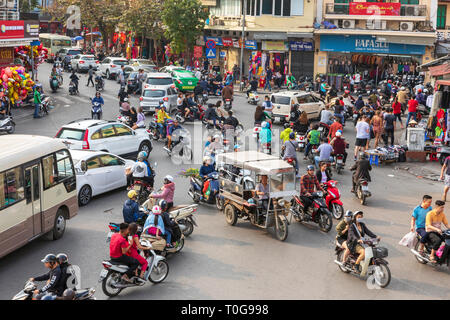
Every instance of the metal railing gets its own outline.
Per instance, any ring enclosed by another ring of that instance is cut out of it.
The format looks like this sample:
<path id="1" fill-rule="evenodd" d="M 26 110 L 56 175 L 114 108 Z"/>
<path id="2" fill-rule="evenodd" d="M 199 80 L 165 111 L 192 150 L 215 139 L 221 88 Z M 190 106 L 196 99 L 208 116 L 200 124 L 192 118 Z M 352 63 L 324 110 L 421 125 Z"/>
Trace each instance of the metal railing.
<path id="1" fill-rule="evenodd" d="M 413 16 L 422 17 L 426 17 L 427 13 L 427 9 L 426 5 L 405 5 L 401 4 L 400 15 L 402 17 L 409 17 Z M 325 14 L 345 15 L 349 15 L 349 3 L 327 3 L 325 9 Z"/>

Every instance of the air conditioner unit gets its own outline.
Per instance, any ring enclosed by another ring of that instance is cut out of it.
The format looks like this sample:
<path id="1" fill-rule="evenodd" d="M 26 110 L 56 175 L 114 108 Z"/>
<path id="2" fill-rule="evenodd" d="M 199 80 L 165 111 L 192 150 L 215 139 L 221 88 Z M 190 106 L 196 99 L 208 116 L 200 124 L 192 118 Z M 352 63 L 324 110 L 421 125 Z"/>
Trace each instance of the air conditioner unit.
<path id="1" fill-rule="evenodd" d="M 355 20 L 343 20 L 342 23 L 342 28 L 345 29 L 354 29 L 355 27 Z"/>
<path id="2" fill-rule="evenodd" d="M 375 19 L 377 20 L 368 20 L 366 23 L 366 27 L 367 29 L 378 30 L 386 29 L 386 22 L 385 20 L 381 20 Z"/>
<path id="3" fill-rule="evenodd" d="M 400 31 L 413 31 L 414 26 L 414 22 L 401 22 L 400 25 Z"/>
<path id="4" fill-rule="evenodd" d="M 406 10 L 406 16 L 415 16 L 416 8 L 413 6 L 407 6 L 405 12 Z"/>

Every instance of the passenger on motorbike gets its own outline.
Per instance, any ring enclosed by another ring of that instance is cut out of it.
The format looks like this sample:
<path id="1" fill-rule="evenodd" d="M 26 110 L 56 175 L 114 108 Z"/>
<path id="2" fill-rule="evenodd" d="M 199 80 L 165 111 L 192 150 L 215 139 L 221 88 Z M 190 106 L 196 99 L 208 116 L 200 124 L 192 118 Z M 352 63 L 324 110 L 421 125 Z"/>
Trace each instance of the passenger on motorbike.
<path id="1" fill-rule="evenodd" d="M 119 229 L 120 229 L 119 233 L 115 233 L 111 236 L 110 245 L 110 257 L 112 262 L 128 266 L 127 272 L 122 276 L 122 280 L 129 283 L 133 283 L 132 282 L 131 278 L 135 275 L 135 271 L 138 267 L 140 263 L 136 259 L 129 256 L 127 254 L 133 246 L 133 242 L 129 243 L 127 240 L 129 224 L 127 223 L 121 223 Z"/>
<path id="2" fill-rule="evenodd" d="M 314 145 L 319 145 L 320 139 L 320 133 L 318 130 L 319 126 L 320 125 L 317 124 L 313 125 L 312 130 L 307 134 L 308 142 L 305 149 L 305 155 L 304 160 L 306 160 L 308 155 L 310 151 Z"/>
<path id="3" fill-rule="evenodd" d="M 429 240 L 432 245 L 432 248 L 430 256 L 430 262 L 435 263 L 437 262 L 435 258 L 435 253 L 439 248 L 443 240 L 442 234 L 441 223 L 448 229 L 450 229 L 450 227 L 444 212 L 445 201 L 439 200 L 435 201 L 435 208 L 427 213 L 425 227 L 427 233 L 426 237 L 427 241 Z"/>
<path id="4" fill-rule="evenodd" d="M 235 116 L 234 118 L 233 113 L 231 110 L 227 112 L 228 116 L 225 120 L 223 124 L 231 126 L 235 129 L 239 125 L 239 121 Z"/>
<path id="5" fill-rule="evenodd" d="M 338 130 L 336 133 L 335 137 L 331 140 L 330 144 L 333 148 L 333 155 L 336 156 L 340 154 L 344 155 L 343 156 L 343 162 L 345 165 L 348 154 L 345 149 L 347 144 L 345 140 L 342 136 L 342 131 Z"/>
<path id="6" fill-rule="evenodd" d="M 145 215 L 139 211 L 139 205 L 136 200 L 137 200 L 137 192 L 134 190 L 130 190 L 127 194 L 128 198 L 125 202 L 123 206 L 123 214 L 124 222 L 128 224 L 129 223 L 136 222 Z"/>
<path id="7" fill-rule="evenodd" d="M 424 94 L 422 93 L 422 89 L 418 89 L 417 91 L 416 100 L 417 100 L 419 104 L 424 105 L 426 105 L 426 98 Z"/>
<path id="8" fill-rule="evenodd" d="M 431 204 L 432 202 L 432 197 L 428 195 L 424 195 L 421 204 L 414 209 L 411 219 L 411 227 L 410 232 L 416 232 L 421 237 L 419 246 L 418 251 L 421 254 L 423 254 L 424 245 L 426 242 L 426 237 L 427 233 L 425 228 L 426 226 L 426 217 L 428 212 L 432 210 Z"/>
<path id="9" fill-rule="evenodd" d="M 329 110 L 329 106 L 327 104 L 325 107 L 325 110 L 322 110 L 321 114 L 320 123 L 324 123 L 328 125 L 331 125 L 333 121 L 333 113 Z"/>
<path id="10" fill-rule="evenodd" d="M 47 254 L 41 262 L 43 262 L 46 268 L 51 269 L 47 274 L 37 277 L 28 279 L 31 281 L 47 281 L 46 285 L 40 289 L 33 291 L 35 295 L 42 293 L 50 293 L 58 295 L 56 296 L 61 296 L 63 292 L 66 288 L 66 284 L 63 280 L 61 276 L 61 270 L 58 261 L 57 257 L 53 254 Z"/>
<path id="11" fill-rule="evenodd" d="M 53 67 L 51 71 L 51 73 L 49 77 L 50 87 L 52 89 L 54 89 L 53 82 L 54 81 L 52 81 L 54 77 L 58 77 L 59 74 L 56 68 L 57 67 Z"/>
<path id="12" fill-rule="evenodd" d="M 284 126 L 285 129 L 281 132 L 280 137 L 280 139 L 282 140 L 283 146 L 288 140 L 289 142 L 289 137 L 291 132 L 293 132 L 293 130 L 291 128 L 289 123 L 285 123 Z M 295 136 L 294 134 L 294 138 L 295 140 Z"/>
<path id="13" fill-rule="evenodd" d="M 322 162 L 320 165 L 319 169 L 316 172 L 316 176 L 320 184 L 322 185 L 331 180 L 331 176 L 328 170 L 327 169 L 328 166 L 326 162 Z"/>
<path id="14" fill-rule="evenodd" d="M 120 89 L 118 94 L 119 102 L 119 106 L 121 106 L 124 101 L 125 98 L 128 98 L 128 93 L 124 84 L 121 84 Z"/>
<path id="15" fill-rule="evenodd" d="M 217 115 L 215 106 L 209 102 L 207 110 L 205 112 L 205 116 L 204 114 L 205 119 L 209 121 L 213 121 L 214 126 L 216 126 Z"/>
<path id="16" fill-rule="evenodd" d="M 122 105 L 121 103 L 120 111 L 123 116 L 126 116 L 131 118 L 131 111 L 130 113 L 131 106 L 130 106 L 128 98 L 124 98 Z"/>
<path id="17" fill-rule="evenodd" d="M 349 250 L 347 245 L 348 233 L 350 227 L 352 223 L 353 213 L 349 210 L 348 209 L 344 215 L 344 219 L 340 221 L 336 228 L 337 233 L 336 240 L 345 250 L 343 258 L 343 262 L 347 261 L 350 250 Z"/>
<path id="18" fill-rule="evenodd" d="M 171 117 L 167 114 L 163 99 L 159 101 L 160 109 L 157 114 L 157 124 L 159 129 L 160 135 L 160 139 L 163 139 L 165 126 L 166 126 L 166 120 L 171 119 Z"/>
<path id="19" fill-rule="evenodd" d="M 221 123 L 224 122 L 227 116 L 227 111 L 224 109 L 223 104 L 224 104 L 222 100 L 218 100 L 216 103 L 215 108 L 216 106 L 216 112 L 217 118 Z"/>
<path id="20" fill-rule="evenodd" d="M 353 254 L 358 255 L 358 257 L 353 268 L 355 272 L 359 272 L 359 267 L 360 263 L 365 257 L 365 251 L 363 245 L 362 247 L 363 242 L 362 238 L 366 235 L 372 238 L 377 238 L 378 242 L 382 238 L 378 237 L 368 229 L 364 222 L 363 215 L 363 211 L 358 211 L 353 214 L 353 221 L 348 231 L 347 245 L 349 249 Z M 346 262 L 344 259 L 344 263 Z"/>
<path id="21" fill-rule="evenodd" d="M 300 197 L 304 205 L 304 211 L 307 212 L 308 208 L 312 205 L 313 201 L 311 198 L 314 192 L 319 191 L 325 192 L 325 190 L 321 187 L 319 182 L 315 174 L 315 169 L 313 165 L 308 165 L 307 170 L 307 174 L 303 175 L 300 180 L 300 184 L 301 188 L 300 193 Z"/>
<path id="22" fill-rule="evenodd" d="M 143 181 L 151 187 L 153 188 L 154 182 L 154 174 L 152 171 L 148 162 L 148 156 L 145 151 L 141 151 L 138 155 L 136 161 L 131 168 L 129 174 L 131 179 L 130 183 L 134 183 L 137 180 Z"/>
<path id="23" fill-rule="evenodd" d="M 167 239 L 167 246 L 169 249 L 174 248 L 176 242 L 173 242 L 174 236 L 174 232 L 173 228 L 177 227 L 177 223 L 171 219 L 169 214 L 168 211 L 169 210 L 168 203 L 164 200 L 160 200 L 159 205 L 161 209 L 161 216 L 163 220 L 165 230 Z"/>
<path id="24" fill-rule="evenodd" d="M 268 145 L 269 154 L 271 154 L 271 149 L 272 133 L 270 129 L 270 123 L 266 122 L 263 122 L 261 125 L 262 128 L 259 134 L 260 146 L 264 145 L 264 144 Z"/>
<path id="25" fill-rule="evenodd" d="M 146 232 L 150 235 L 154 236 L 159 240 L 163 237 L 165 238 L 167 243 L 170 243 L 170 240 L 171 234 L 166 232 L 163 217 L 161 216 L 162 210 L 158 205 L 153 206 L 153 207 L 151 212 L 147 218 L 145 223 L 144 226 L 144 230 L 148 230 Z"/>
<path id="26" fill-rule="evenodd" d="M 288 160 L 286 159 L 293 158 L 294 160 L 295 167 L 297 174 L 298 172 L 299 167 L 296 150 L 299 148 L 298 143 L 296 140 L 296 136 L 294 132 L 290 132 L 289 135 L 289 140 L 285 142 L 283 146 L 284 152 L 283 160 Z"/>
<path id="27" fill-rule="evenodd" d="M 299 109 L 299 105 L 300 104 L 296 103 L 291 106 L 290 115 L 289 121 L 295 123 L 297 121 L 300 116 L 302 112 Z M 272 104 L 272 108 L 273 110 L 273 106 Z"/>
<path id="28" fill-rule="evenodd" d="M 167 174 L 164 178 L 164 184 L 161 189 L 162 189 L 162 193 L 151 194 L 149 198 L 162 199 L 167 202 L 167 206 L 166 210 L 168 210 L 173 207 L 173 201 L 175 189 L 175 185 L 173 181 L 175 179 L 171 176 Z"/>
<path id="29" fill-rule="evenodd" d="M 359 180 L 364 179 L 368 181 L 369 182 L 371 181 L 370 172 L 372 168 L 364 152 L 361 152 L 360 155 L 359 160 L 355 162 L 355 163 L 350 169 L 351 171 L 355 171 L 352 176 L 352 187 L 353 185 L 351 192 L 356 192 L 356 185 L 358 184 Z"/>
<path id="30" fill-rule="evenodd" d="M 68 261 L 68 256 L 64 253 L 60 253 L 56 255 L 60 268 L 61 272 L 61 282 L 65 284 L 65 288 L 67 288 L 67 282 L 69 278 L 72 274 L 68 272 L 68 268 L 71 266 Z M 71 285 L 73 285 L 74 288 L 76 284 L 76 279 L 75 279 L 73 279 Z"/>
<path id="31" fill-rule="evenodd" d="M 137 260 L 141 266 L 141 270 L 140 277 L 141 280 L 144 280 L 144 276 L 148 266 L 148 263 L 146 259 L 140 254 L 139 254 L 138 250 L 147 250 L 152 249 L 141 245 L 139 239 L 139 235 L 137 234 L 138 226 L 135 222 L 129 224 L 128 229 L 128 237 L 131 237 L 131 247 L 126 254 L 128 256 Z"/>
<path id="32" fill-rule="evenodd" d="M 231 84 L 229 84 L 223 88 L 222 93 L 222 98 L 224 102 L 228 99 L 232 101 L 233 101 L 233 94 L 234 92 L 232 87 Z"/>
<path id="33" fill-rule="evenodd" d="M 193 92 L 195 100 L 196 103 L 200 103 L 202 95 L 205 90 L 202 86 L 201 83 L 201 81 L 198 81 L 196 86 L 194 88 Z"/>
<path id="34" fill-rule="evenodd" d="M 355 103 L 355 111 L 359 111 L 360 110 L 364 107 L 365 103 L 364 104 L 363 96 L 361 95 L 359 95 L 358 98 Z"/>
<path id="35" fill-rule="evenodd" d="M 327 138 L 323 138 L 325 139 L 322 139 L 322 143 L 315 152 L 319 154 L 319 155 L 314 157 L 316 167 L 319 168 L 319 163 L 322 162 L 333 162 L 333 158 L 331 155 L 333 151 L 333 147 L 329 144 Z"/>

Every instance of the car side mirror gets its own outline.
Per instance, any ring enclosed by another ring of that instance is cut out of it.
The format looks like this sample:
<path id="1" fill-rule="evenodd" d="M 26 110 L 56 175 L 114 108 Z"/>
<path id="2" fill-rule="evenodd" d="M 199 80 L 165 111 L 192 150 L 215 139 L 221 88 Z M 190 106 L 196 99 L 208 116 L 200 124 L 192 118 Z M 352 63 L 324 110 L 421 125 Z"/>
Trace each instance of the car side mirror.
<path id="1" fill-rule="evenodd" d="M 83 160 L 81 163 L 80 167 L 82 172 L 84 172 L 84 174 L 87 170 L 87 165 L 86 161 Z"/>

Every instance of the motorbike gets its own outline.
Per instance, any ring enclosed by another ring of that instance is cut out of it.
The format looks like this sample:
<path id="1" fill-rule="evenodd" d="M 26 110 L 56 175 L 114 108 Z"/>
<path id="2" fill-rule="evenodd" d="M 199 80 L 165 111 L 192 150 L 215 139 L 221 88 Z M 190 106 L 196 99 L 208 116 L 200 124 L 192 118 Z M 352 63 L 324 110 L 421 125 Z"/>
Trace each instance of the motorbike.
<path id="1" fill-rule="evenodd" d="M 368 182 L 366 179 L 360 179 L 357 184 L 355 188 L 355 192 L 354 192 L 357 198 L 360 199 L 361 204 L 364 205 L 366 204 L 366 199 L 371 196 L 371 192 L 369 191 Z"/>
<path id="2" fill-rule="evenodd" d="M 149 124 L 148 128 L 150 136 L 156 141 L 159 140 L 160 134 L 156 120 L 153 120 L 149 122 Z"/>
<path id="3" fill-rule="evenodd" d="M 224 99 L 224 107 L 226 111 L 230 111 L 232 108 L 232 100 L 230 99 Z"/>
<path id="4" fill-rule="evenodd" d="M 295 165 L 297 160 L 294 158 L 289 157 L 284 160 L 287 161 L 288 164 L 292 165 L 295 170 Z M 298 174 L 297 170 L 295 171 L 296 175 Z"/>
<path id="5" fill-rule="evenodd" d="M 300 152 L 304 152 L 303 151 L 306 146 L 306 133 L 304 134 L 298 134 L 296 135 L 296 139 L 298 143 L 299 149 Z"/>
<path id="6" fill-rule="evenodd" d="M 91 118 L 94 119 L 99 120 L 101 119 L 102 111 L 102 105 L 98 102 L 92 102 L 92 98 L 91 100 L 92 104 L 91 111 Z"/>
<path id="7" fill-rule="evenodd" d="M 340 270 L 345 273 L 350 273 L 361 278 L 368 278 L 371 285 L 379 286 L 381 288 L 387 287 L 391 279 L 391 275 L 388 263 L 385 259 L 388 255 L 388 249 L 383 247 L 377 247 L 378 241 L 377 239 L 364 238 L 363 241 L 365 253 L 365 258 L 361 263 L 358 271 L 354 271 L 353 267 L 357 259 L 357 256 L 350 254 L 348 258 L 348 262 L 346 263 L 342 261 L 345 250 L 337 241 L 335 250 L 336 254 L 336 259 L 334 262 L 338 265 Z"/>
<path id="8" fill-rule="evenodd" d="M 320 145 L 313 145 L 312 144 L 311 149 L 308 155 L 308 158 L 311 163 L 311 164 L 315 164 L 315 155 L 317 154 L 317 150 L 319 146 Z"/>
<path id="9" fill-rule="evenodd" d="M 255 126 L 253 130 L 253 136 L 258 142 L 259 140 L 259 133 L 260 133 L 262 129 L 261 127 L 261 123 L 255 123 Z"/>
<path id="10" fill-rule="evenodd" d="M 124 288 L 143 286 L 148 281 L 155 283 L 160 283 L 165 280 L 169 272 L 169 265 L 164 257 L 156 253 L 150 241 L 146 239 L 141 239 L 140 242 L 142 246 L 152 248 L 149 250 L 144 250 L 144 256 L 148 263 L 147 269 L 144 275 L 144 280 L 133 277 L 134 281 L 131 283 L 124 282 L 121 278 L 128 270 L 128 266 L 115 263 L 111 261 L 101 261 L 104 268 L 101 272 L 99 280 L 102 284 L 102 292 L 109 297 L 116 297 Z M 141 271 L 139 265 L 138 272 Z"/>
<path id="11" fill-rule="evenodd" d="M 138 194 L 137 199 L 138 204 L 142 204 L 147 200 L 153 189 L 149 184 L 142 180 L 137 179 L 139 178 L 134 178 L 134 182 L 132 186 L 131 185 L 131 189 L 134 189 L 137 193 Z M 153 173 L 153 168 L 152 171 Z"/>
<path id="12" fill-rule="evenodd" d="M 51 76 L 50 82 L 50 86 L 53 93 L 56 93 L 58 88 L 59 88 L 59 81 L 57 77 L 58 76 L 53 76 L 52 78 Z"/>
<path id="13" fill-rule="evenodd" d="M 74 95 L 78 93 L 77 89 L 76 88 L 75 84 L 72 80 L 69 84 L 69 93 L 70 95 Z"/>
<path id="14" fill-rule="evenodd" d="M 192 159 L 193 155 L 190 142 L 190 134 L 187 130 L 183 128 L 184 129 L 174 131 L 172 134 L 172 142 L 170 148 L 167 145 L 162 148 L 167 152 L 168 156 L 173 158 L 173 154 L 174 155 L 188 159 Z"/>
<path id="15" fill-rule="evenodd" d="M 248 98 L 247 97 L 247 102 L 250 104 L 257 105 L 260 100 L 259 99 L 259 94 L 258 96 L 257 92 L 253 91 L 251 93 L 250 91 Z"/>
<path id="16" fill-rule="evenodd" d="M 335 219 L 338 220 L 342 219 L 342 218 L 344 214 L 344 210 L 342 201 L 340 199 L 340 193 L 338 187 L 337 189 L 337 184 L 338 182 L 334 180 L 330 180 L 325 183 L 324 183 L 323 187 L 326 192 L 325 202 L 329 210 L 332 214 Z"/>
<path id="17" fill-rule="evenodd" d="M 417 240 L 414 249 L 411 249 L 411 251 L 415 257 L 418 262 L 422 264 L 426 264 L 431 262 L 431 253 L 432 247 L 428 241 L 424 244 L 423 253 L 421 254 L 419 250 L 421 236 L 417 233 Z M 435 260 L 437 260 L 439 265 L 446 265 L 450 270 L 450 253 L 443 261 L 437 253 L 441 250 L 437 250 L 435 254 Z M 442 245 L 440 249 L 445 250 L 446 246 L 450 246 L 450 230 L 443 232 L 444 241 L 446 241 Z"/>
<path id="18" fill-rule="evenodd" d="M 305 213 L 304 205 L 302 202 L 300 197 L 296 195 L 291 201 L 291 206 L 290 211 L 295 220 L 299 222 L 307 222 L 312 221 L 319 224 L 320 229 L 324 232 L 329 232 L 332 227 L 332 215 L 328 208 L 326 203 L 323 197 L 323 192 L 319 191 L 312 194 L 311 198 L 313 202 Z"/>
<path id="19" fill-rule="evenodd" d="M 31 281 L 27 281 L 23 289 L 12 298 L 12 300 L 32 300 L 34 291 L 37 289 L 37 285 L 35 282 Z M 76 290 L 75 292 L 75 296 L 74 300 L 97 300 L 94 296 L 95 290 L 94 288 L 88 288 L 90 289 Z"/>
<path id="20" fill-rule="evenodd" d="M 95 90 L 98 91 L 102 90 L 103 92 L 104 88 L 104 80 L 102 76 L 96 76 L 95 79 Z"/>
<path id="21" fill-rule="evenodd" d="M 330 126 L 325 123 L 321 122 L 320 121 L 318 130 L 320 133 L 320 138 L 321 140 L 327 137 L 328 135 Z"/>
<path id="22" fill-rule="evenodd" d="M 344 168 L 344 155 L 342 154 L 337 154 L 335 157 L 334 167 L 335 167 L 337 173 L 340 174 Z"/>
<path id="23" fill-rule="evenodd" d="M 39 114 L 41 117 L 45 115 L 48 115 L 49 109 L 51 109 L 54 107 L 50 105 L 51 101 L 50 97 L 43 94 L 41 97 L 41 102 L 39 112 Z"/>
<path id="24" fill-rule="evenodd" d="M 9 134 L 10 134 L 14 133 L 15 129 L 15 123 L 13 120 L 12 116 L 7 115 L 2 119 L 0 121 L 0 132 L 5 132 Z"/>
<path id="25" fill-rule="evenodd" d="M 190 188 L 188 194 L 193 200 L 196 203 L 202 202 L 210 204 L 216 204 L 216 207 L 220 210 L 222 210 L 223 202 L 220 197 L 219 192 L 219 180 L 218 182 L 219 175 L 217 172 L 213 172 L 208 175 L 208 177 L 204 183 L 201 178 L 193 177 L 190 178 Z"/>

